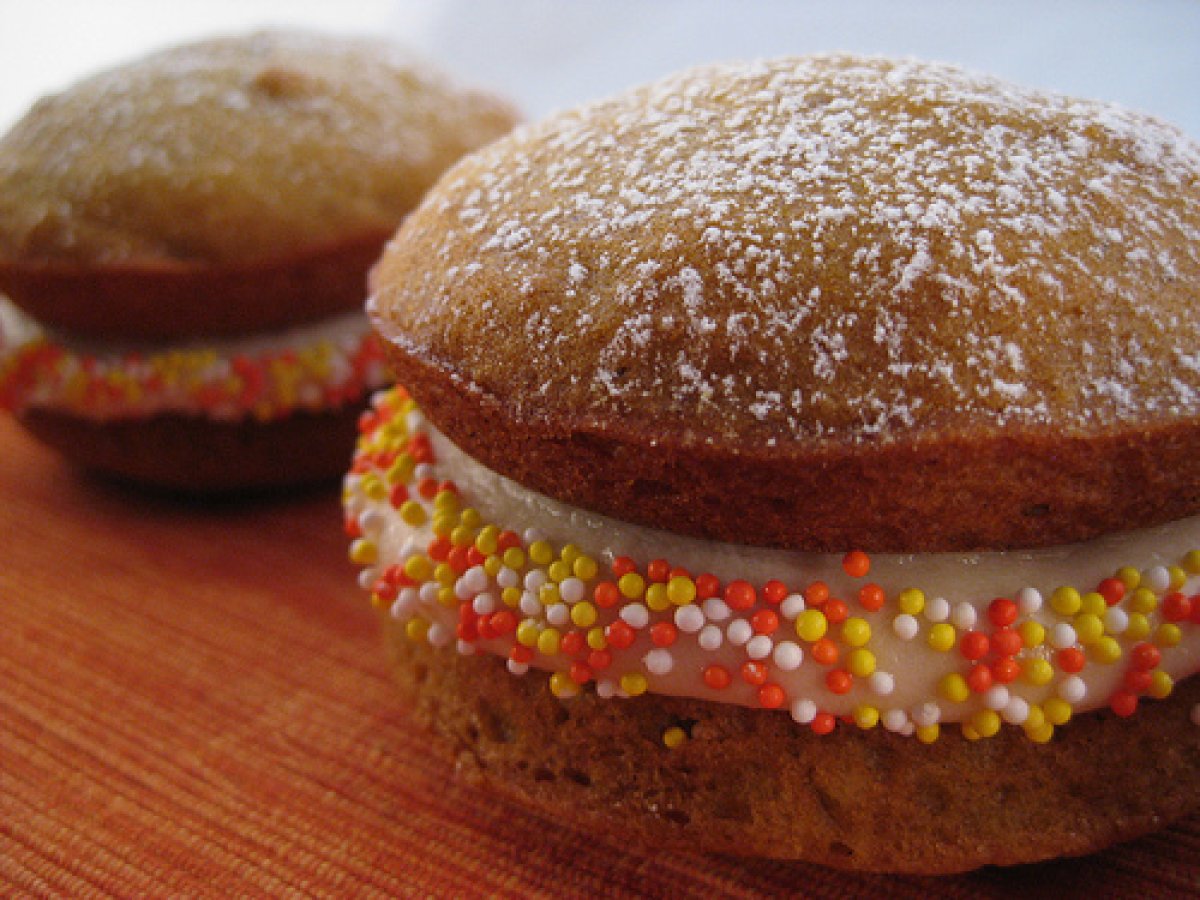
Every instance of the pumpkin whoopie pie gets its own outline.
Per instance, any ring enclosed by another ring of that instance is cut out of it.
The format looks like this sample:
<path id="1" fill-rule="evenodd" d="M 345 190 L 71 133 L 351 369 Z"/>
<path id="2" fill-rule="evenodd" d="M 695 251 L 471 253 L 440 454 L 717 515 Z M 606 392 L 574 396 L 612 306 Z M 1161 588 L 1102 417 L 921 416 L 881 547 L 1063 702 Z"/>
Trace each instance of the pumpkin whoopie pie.
<path id="1" fill-rule="evenodd" d="M 353 444 L 353 422 L 367 392 L 385 383 L 380 353 L 361 310 L 368 270 L 403 217 L 452 160 L 511 128 L 516 114 L 500 99 L 456 85 L 428 64 L 383 41 L 287 30 L 270 30 L 173 47 L 91 77 L 37 103 L 0 141 L 0 295 L 0 392 L 0 405 L 16 411 L 32 432 L 83 465 L 137 481 L 185 490 L 221 490 L 337 477 Z"/>
<path id="2" fill-rule="evenodd" d="M 862 870 L 939 873 L 1092 852 L 1195 811 L 1200 801 L 1200 458 L 1200 147 L 1171 126 L 1129 110 L 1016 86 L 939 63 L 833 55 L 703 67 L 524 127 L 453 166 L 401 227 L 374 273 L 369 310 L 400 386 L 374 398 L 344 490 L 352 557 L 384 618 L 398 681 L 416 714 L 467 771 L 496 789 L 577 821 L 665 845 L 806 860 Z"/>

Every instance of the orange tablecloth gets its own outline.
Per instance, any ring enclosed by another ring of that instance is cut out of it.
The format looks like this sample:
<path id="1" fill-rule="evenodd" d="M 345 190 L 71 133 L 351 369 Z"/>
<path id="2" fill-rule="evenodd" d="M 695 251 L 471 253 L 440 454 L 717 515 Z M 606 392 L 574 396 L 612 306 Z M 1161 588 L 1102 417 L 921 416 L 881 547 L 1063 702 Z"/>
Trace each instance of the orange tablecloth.
<path id="1" fill-rule="evenodd" d="M 69 896 L 601 896 L 762 895 L 948 897 L 1063 894 L 1168 896 L 1200 893 L 1200 818 L 1095 857 L 942 879 L 873 877 L 835 872 L 813 866 L 653 851 L 590 835 L 461 786 L 396 708 L 374 619 L 347 563 L 336 489 L 283 500 L 201 505 L 143 495 L 80 476 L 0 417 L 0 895 Z"/>

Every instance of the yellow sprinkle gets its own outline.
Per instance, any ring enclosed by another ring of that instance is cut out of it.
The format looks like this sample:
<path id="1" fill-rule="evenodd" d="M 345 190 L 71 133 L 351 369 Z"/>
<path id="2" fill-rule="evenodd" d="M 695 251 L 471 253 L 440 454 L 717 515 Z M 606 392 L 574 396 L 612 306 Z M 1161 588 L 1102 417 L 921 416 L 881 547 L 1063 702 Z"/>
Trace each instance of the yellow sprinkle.
<path id="1" fill-rule="evenodd" d="M 520 621 L 516 630 L 516 639 L 521 645 L 532 648 L 538 645 L 541 628 L 537 621 L 531 618 L 527 618 Z"/>
<path id="2" fill-rule="evenodd" d="M 364 495 L 369 499 L 376 501 L 383 501 L 388 495 L 388 488 L 379 478 L 372 473 L 364 476 L 361 484 Z"/>
<path id="3" fill-rule="evenodd" d="M 422 525 L 426 521 L 427 515 L 425 509 L 416 501 L 410 499 L 404 502 L 401 506 L 399 512 L 403 521 L 414 527 Z"/>
<path id="4" fill-rule="evenodd" d="M 828 627 L 828 621 L 823 612 L 817 609 L 810 608 L 802 611 L 795 620 L 795 629 L 798 636 L 807 642 L 815 642 L 824 636 Z"/>
<path id="5" fill-rule="evenodd" d="M 931 626 L 927 639 L 930 647 L 938 652 L 947 652 L 955 646 L 957 635 L 954 626 L 948 623 L 938 623 Z"/>
<path id="6" fill-rule="evenodd" d="M 669 608 L 671 604 L 668 593 L 667 585 L 662 583 L 652 583 L 646 588 L 645 597 L 646 604 L 652 611 L 659 612 L 663 611 Z"/>
<path id="7" fill-rule="evenodd" d="M 1058 726 L 1064 725 L 1070 720 L 1072 713 L 1072 707 L 1070 703 L 1058 697 L 1051 697 L 1044 702 L 1043 709 L 1046 719 L 1050 724 Z"/>
<path id="8" fill-rule="evenodd" d="M 865 678 L 874 673 L 876 669 L 876 658 L 873 652 L 864 648 L 856 648 L 849 653 L 847 661 L 848 669 L 854 676 Z"/>
<path id="9" fill-rule="evenodd" d="M 910 615 L 916 615 L 922 612 L 924 608 L 926 599 L 923 591 L 916 588 L 908 588 L 901 591 L 897 598 L 897 602 L 901 611 Z"/>
<path id="10" fill-rule="evenodd" d="M 1038 686 L 1044 686 L 1052 680 L 1054 673 L 1053 667 L 1049 661 L 1040 657 L 1029 657 L 1022 662 L 1022 673 L 1025 680 L 1031 684 Z"/>
<path id="11" fill-rule="evenodd" d="M 1028 714 L 1023 726 L 1027 731 L 1040 729 L 1046 723 L 1044 711 L 1040 705 L 1034 704 L 1030 704 Z"/>
<path id="12" fill-rule="evenodd" d="M 1043 720 L 1038 726 L 1034 727 L 1026 723 L 1025 730 L 1027 737 L 1035 743 L 1040 744 L 1044 744 L 1049 742 L 1053 736 L 1054 730 L 1054 726 L 1049 722 Z"/>
<path id="13" fill-rule="evenodd" d="M 971 718 L 972 725 L 982 738 L 994 737 L 999 731 L 1001 726 L 1001 718 L 995 710 L 989 709 L 983 709 L 976 712 Z"/>
<path id="14" fill-rule="evenodd" d="M 1096 662 L 1102 664 L 1112 664 L 1121 659 L 1122 655 L 1121 645 L 1113 636 L 1103 635 L 1088 650 L 1090 657 Z"/>
<path id="15" fill-rule="evenodd" d="M 842 626 L 841 637 L 846 644 L 852 647 L 864 647 L 871 638 L 871 629 L 869 623 L 861 617 L 851 617 L 846 619 Z"/>
<path id="16" fill-rule="evenodd" d="M 381 610 L 391 605 L 390 602 L 383 599 L 378 593 L 372 593 L 370 596 L 371 605 L 376 609 Z"/>
<path id="17" fill-rule="evenodd" d="M 1182 567 L 1190 574 L 1200 574 L 1200 550 L 1193 550 L 1184 555 L 1182 562 Z"/>
<path id="18" fill-rule="evenodd" d="M 475 548 L 482 554 L 486 556 L 491 555 L 496 553 L 498 549 L 498 543 L 499 529 L 494 525 L 487 525 L 480 530 L 475 539 Z"/>
<path id="19" fill-rule="evenodd" d="M 1115 576 L 1124 583 L 1127 591 L 1131 591 L 1135 589 L 1140 585 L 1141 577 L 1139 570 L 1131 566 L 1126 566 L 1119 569 Z"/>
<path id="20" fill-rule="evenodd" d="M 589 601 L 582 601 L 575 604 L 571 610 L 571 619 L 574 624 L 581 628 L 589 628 L 596 622 L 597 616 L 597 611 L 595 606 Z"/>
<path id="21" fill-rule="evenodd" d="M 501 600 L 508 608 L 515 608 L 519 605 L 522 594 L 522 590 L 518 587 L 513 586 L 505 588 L 501 591 Z"/>
<path id="22" fill-rule="evenodd" d="M 474 529 L 460 525 L 451 531 L 450 538 L 453 545 L 457 547 L 469 547 L 473 545 L 474 539 Z"/>
<path id="23" fill-rule="evenodd" d="M 433 503 L 435 510 L 444 514 L 457 516 L 459 509 L 459 500 L 457 492 L 450 490 L 440 490 L 435 496 Z"/>
<path id="24" fill-rule="evenodd" d="M 378 547 L 374 541 L 364 538 L 360 538 L 353 541 L 350 546 L 349 557 L 352 563 L 365 566 L 372 565 L 378 561 Z"/>
<path id="25" fill-rule="evenodd" d="M 1153 643 L 1159 647 L 1164 648 L 1176 647 L 1182 641 L 1182 632 L 1179 626 L 1173 623 L 1161 623 L 1154 632 Z"/>
<path id="26" fill-rule="evenodd" d="M 569 543 L 563 547 L 559 555 L 561 560 L 570 568 L 578 558 L 582 555 L 582 551 L 575 545 Z"/>
<path id="27" fill-rule="evenodd" d="M 687 741 L 687 736 L 685 731 L 681 727 L 673 726 L 666 729 L 662 735 L 662 740 L 665 746 L 671 749 L 676 749 Z"/>
<path id="28" fill-rule="evenodd" d="M 431 561 L 427 557 L 419 555 L 414 555 L 406 560 L 404 564 L 404 571 L 407 576 L 417 582 L 424 582 L 429 580 L 433 575 L 434 567 Z"/>
<path id="29" fill-rule="evenodd" d="M 1151 680 L 1148 693 L 1156 699 L 1165 699 L 1172 693 L 1174 681 L 1169 674 L 1161 669 L 1155 669 L 1151 674 Z"/>
<path id="30" fill-rule="evenodd" d="M 412 479 L 416 464 L 415 460 L 409 453 L 401 453 L 393 462 L 386 472 L 387 481 L 391 484 L 407 483 Z"/>
<path id="31" fill-rule="evenodd" d="M 1178 591 L 1182 589 L 1187 580 L 1187 572 L 1181 567 L 1176 565 L 1168 566 L 1168 570 L 1170 578 L 1168 591 Z"/>
<path id="32" fill-rule="evenodd" d="M 554 559 L 554 554 L 549 542 L 540 539 L 529 546 L 528 551 L 529 558 L 539 566 L 548 566 Z"/>
<path id="33" fill-rule="evenodd" d="M 970 689 L 964 677 L 958 673 L 948 673 L 939 682 L 939 692 L 941 696 L 952 702 L 964 702 L 970 695 Z"/>
<path id="34" fill-rule="evenodd" d="M 545 606 L 551 606 L 561 602 L 561 597 L 558 585 L 552 582 L 548 582 L 539 588 L 539 600 Z"/>
<path id="35" fill-rule="evenodd" d="M 585 555 L 581 555 L 572 563 L 572 570 L 575 576 L 584 581 L 588 581 L 596 577 L 598 573 L 598 564 L 590 557 Z"/>
<path id="36" fill-rule="evenodd" d="M 518 547 L 510 547 L 504 551 L 502 558 L 503 564 L 511 569 L 519 571 L 525 566 L 526 558 L 524 551 Z"/>
<path id="37" fill-rule="evenodd" d="M 1128 620 L 1128 624 L 1123 635 L 1124 638 L 1130 641 L 1136 641 L 1144 639 L 1150 634 L 1150 626 L 1149 621 L 1145 615 L 1137 612 L 1129 613 Z"/>
<path id="38" fill-rule="evenodd" d="M 618 582 L 618 588 L 621 594 L 626 598 L 632 600 L 641 598 L 645 589 L 645 580 L 641 575 L 635 572 L 628 572 L 621 576 Z"/>
<path id="39" fill-rule="evenodd" d="M 671 577 L 667 585 L 668 600 L 675 606 L 687 606 L 694 601 L 697 593 L 695 584 L 691 578 L 682 575 Z"/>
<path id="40" fill-rule="evenodd" d="M 982 736 L 970 722 L 963 722 L 960 727 L 964 738 L 970 741 L 976 741 L 980 740 Z"/>
<path id="41" fill-rule="evenodd" d="M 565 699 L 576 696 L 579 692 L 579 688 L 570 678 L 566 673 L 560 672 L 555 672 L 550 677 L 550 688 L 552 693 L 557 697 L 561 699 Z"/>
<path id="42" fill-rule="evenodd" d="M 646 692 L 648 685 L 645 676 L 639 673 L 628 673 L 620 677 L 620 684 L 623 691 L 631 697 L 638 696 Z"/>
<path id="43" fill-rule="evenodd" d="M 427 640 L 427 636 L 430 624 L 427 620 L 420 618 L 413 618 L 406 624 L 405 629 L 406 635 L 410 641 L 421 643 Z"/>
<path id="44" fill-rule="evenodd" d="M 595 650 L 602 650 L 607 648 L 608 643 L 604 627 L 597 626 L 589 629 L 586 635 L 586 641 L 590 649 Z"/>
<path id="45" fill-rule="evenodd" d="M 1063 616 L 1072 616 L 1079 612 L 1082 603 L 1082 599 L 1079 591 L 1072 587 L 1064 586 L 1055 589 L 1050 598 L 1050 605 L 1056 612 Z"/>
<path id="46" fill-rule="evenodd" d="M 457 515 L 442 512 L 438 512 L 433 516 L 432 523 L 432 529 L 437 536 L 442 537 L 451 538 L 457 523 Z"/>
<path id="47" fill-rule="evenodd" d="M 438 594 L 438 601 L 441 605 L 449 608 L 457 606 L 459 602 L 454 588 L 450 586 L 446 586 L 439 589 Z"/>
<path id="48" fill-rule="evenodd" d="M 557 629 L 550 627 L 546 627 L 539 634 L 537 640 L 537 648 L 539 652 L 546 656 L 552 656 L 557 654 L 560 648 L 561 636 Z"/>
<path id="49" fill-rule="evenodd" d="M 495 578 L 503 567 L 503 561 L 498 555 L 491 555 L 484 559 L 483 568 L 486 574 L 493 578 Z"/>
<path id="50" fill-rule="evenodd" d="M 1018 626 L 1018 631 L 1021 635 L 1024 646 L 1030 648 L 1039 646 L 1045 641 L 1045 627 L 1039 622 L 1032 619 L 1027 619 Z"/>
<path id="51" fill-rule="evenodd" d="M 874 728 L 878 724 L 880 717 L 880 713 L 876 707 L 868 705 L 860 705 L 854 709 L 853 714 L 856 724 L 863 730 Z"/>
<path id="52" fill-rule="evenodd" d="M 1107 608 L 1107 603 L 1103 596 L 1097 592 L 1086 592 L 1082 597 L 1080 610 L 1081 614 L 1090 614 L 1098 617 L 1103 615 Z"/>
<path id="53" fill-rule="evenodd" d="M 549 565 L 547 569 L 547 573 L 552 581 L 556 583 L 560 583 L 572 575 L 572 571 L 570 566 L 561 560 L 557 560 Z"/>
<path id="54" fill-rule="evenodd" d="M 936 722 L 935 724 L 924 726 L 918 726 L 915 731 L 916 736 L 920 742 L 927 745 L 936 742 L 940 733 L 940 727 Z"/>
<path id="55" fill-rule="evenodd" d="M 1153 591 L 1148 588 L 1140 587 L 1133 591 L 1128 601 L 1128 607 L 1130 611 L 1143 614 L 1148 614 L 1154 611 L 1158 605 L 1158 598 Z"/>
<path id="56" fill-rule="evenodd" d="M 483 519 L 478 510 L 469 507 L 463 509 L 460 514 L 460 523 L 461 525 L 474 531 L 479 529 L 483 523 Z"/>
<path id="57" fill-rule="evenodd" d="M 1086 646 L 1093 644 L 1104 635 L 1104 625 L 1102 620 L 1096 615 L 1089 613 L 1081 613 L 1072 620 L 1078 642 Z"/>

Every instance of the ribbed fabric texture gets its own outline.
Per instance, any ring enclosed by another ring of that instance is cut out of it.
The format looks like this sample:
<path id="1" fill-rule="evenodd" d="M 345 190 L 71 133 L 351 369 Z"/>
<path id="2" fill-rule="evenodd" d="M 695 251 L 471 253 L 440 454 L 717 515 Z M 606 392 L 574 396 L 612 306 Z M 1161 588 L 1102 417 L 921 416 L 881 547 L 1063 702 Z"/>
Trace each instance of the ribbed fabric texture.
<path id="1" fill-rule="evenodd" d="M 335 489 L 295 498 L 205 504 L 143 495 L 80 476 L 3 418 L 0 422 L 0 896 L 373 897 L 554 897 L 803 896 L 807 897 L 1194 896 L 1200 894 L 1200 817 L 1094 857 L 940 879 L 854 875 L 806 865 L 660 851 L 578 831 L 567 816 L 552 821 L 460 784 L 399 710 L 386 672 L 379 630 L 348 562 Z"/>

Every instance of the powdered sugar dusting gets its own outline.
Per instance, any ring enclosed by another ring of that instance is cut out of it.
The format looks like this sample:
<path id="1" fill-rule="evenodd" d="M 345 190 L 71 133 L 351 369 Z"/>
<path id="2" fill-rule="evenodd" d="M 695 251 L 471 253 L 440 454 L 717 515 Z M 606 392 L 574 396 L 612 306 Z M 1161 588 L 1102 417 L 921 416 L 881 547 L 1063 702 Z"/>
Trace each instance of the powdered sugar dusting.
<path id="1" fill-rule="evenodd" d="M 1077 427 L 1154 415 L 1185 416 L 1198 412 L 1200 327 L 1193 312 L 1200 272 L 1200 148 L 1165 123 L 1112 106 L 1029 90 L 939 64 L 833 56 L 702 68 L 525 128 L 454 169 L 433 200 L 440 218 L 416 216 L 392 251 L 402 256 L 406 241 L 437 247 L 437 258 L 406 262 L 386 333 L 423 352 L 452 355 L 476 383 L 512 398 L 520 413 L 549 408 L 619 413 L 666 426 L 703 417 L 714 435 L 768 434 L 788 439 L 886 440 L 909 429 L 948 423 Z M 453 314 L 510 285 L 537 285 L 481 327 L 527 341 L 518 372 L 473 348 L 471 318 Z M 452 260 L 479 259 L 480 276 L 443 277 Z M 570 288 L 570 304 L 548 302 Z"/>

